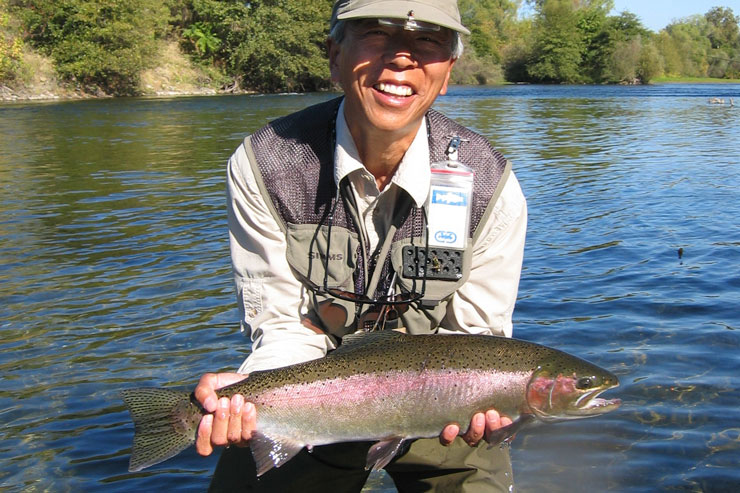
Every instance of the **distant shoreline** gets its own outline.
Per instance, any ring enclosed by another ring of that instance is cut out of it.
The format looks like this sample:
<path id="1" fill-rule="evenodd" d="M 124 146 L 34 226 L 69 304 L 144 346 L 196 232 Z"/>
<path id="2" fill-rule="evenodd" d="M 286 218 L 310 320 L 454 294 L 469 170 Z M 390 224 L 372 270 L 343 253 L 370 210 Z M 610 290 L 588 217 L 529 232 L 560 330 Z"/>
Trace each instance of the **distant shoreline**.
<path id="1" fill-rule="evenodd" d="M 710 78 L 688 77 L 675 77 L 663 76 L 654 78 L 650 83 L 657 84 L 684 83 L 691 84 L 695 83 L 718 84 L 724 84 L 731 83 L 740 84 L 740 79 L 730 79 Z"/>
<path id="2" fill-rule="evenodd" d="M 146 98 L 155 99 L 161 99 L 183 97 L 214 96 L 233 95 L 258 94 L 253 91 L 218 90 L 206 87 L 200 88 L 187 87 L 181 90 L 174 88 L 170 90 L 152 93 L 144 93 L 134 96 L 118 96 L 84 93 L 59 87 L 46 89 L 37 93 L 31 90 L 23 89 L 13 89 L 0 83 L 0 105 L 4 103 L 23 103 L 36 102 L 45 103 L 59 101 L 69 101 L 99 99 Z M 672 84 L 740 84 L 740 79 L 697 78 L 693 77 L 658 77 L 651 81 L 649 85 Z M 504 83 L 503 85 L 520 85 L 511 83 Z"/>

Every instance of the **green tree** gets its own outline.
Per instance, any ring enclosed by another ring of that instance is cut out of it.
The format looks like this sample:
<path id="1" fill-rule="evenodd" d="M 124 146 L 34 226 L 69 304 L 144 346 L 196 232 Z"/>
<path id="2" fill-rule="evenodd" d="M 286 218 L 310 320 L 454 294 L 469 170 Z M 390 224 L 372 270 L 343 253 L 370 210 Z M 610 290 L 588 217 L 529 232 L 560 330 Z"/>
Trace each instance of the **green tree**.
<path id="1" fill-rule="evenodd" d="M 517 13 L 521 1 L 503 0 L 459 0 L 459 6 L 463 23 L 472 32 L 467 43 L 475 55 L 481 57 L 489 57 L 496 63 L 502 63 L 502 54 L 504 47 L 509 40 L 517 20 Z"/>
<path id="2" fill-rule="evenodd" d="M 628 12 L 622 12 L 615 16 L 607 17 L 604 27 L 604 34 L 605 39 L 602 49 L 602 55 L 605 60 L 601 77 L 601 82 L 620 83 L 627 82 L 631 83 L 636 80 L 641 80 L 639 74 L 639 68 L 641 53 L 653 35 L 641 23 L 635 14 Z"/>
<path id="3" fill-rule="evenodd" d="M 583 52 L 581 57 L 580 70 L 582 76 L 586 82 L 601 82 L 612 48 L 611 39 L 609 35 L 607 14 L 613 7 L 613 0 L 602 0 L 600 1 L 583 2 L 582 6 L 576 11 L 578 19 L 577 24 L 579 35 L 583 44 Z"/>
<path id="4" fill-rule="evenodd" d="M 221 44 L 221 40 L 212 33 L 211 26 L 200 22 L 191 25 L 182 32 L 183 37 L 191 42 L 193 47 L 197 53 L 203 56 L 210 56 L 216 52 Z"/>
<path id="5" fill-rule="evenodd" d="M 139 73 L 150 65 L 155 49 L 155 39 L 166 33 L 169 17 L 167 5 L 157 0 L 19 0 L 17 12 L 24 19 L 31 43 L 52 57 L 57 71 L 63 79 L 74 81 L 87 90 L 101 89 L 105 92 L 118 95 L 133 94 L 138 90 Z"/>
<path id="6" fill-rule="evenodd" d="M 303 0 L 257 0 L 246 3 L 240 0 L 189 0 L 184 17 L 185 33 L 193 34 L 192 25 L 219 41 L 209 55 L 204 52 L 197 53 L 203 58 L 212 58 L 243 87 L 265 92 L 288 91 L 310 91 L 330 87 L 329 75 L 325 44 L 328 33 L 328 22 L 333 4 L 332 0 L 307 1 Z"/>
<path id="7" fill-rule="evenodd" d="M 714 7 L 704 15 L 709 27 L 708 35 L 712 48 L 717 49 L 722 49 L 737 50 L 740 46 L 740 30 L 738 24 L 740 21 L 740 17 L 734 15 L 732 9 L 721 7 Z"/>
<path id="8" fill-rule="evenodd" d="M 453 72 L 451 82 L 461 84 L 487 84 L 503 82 L 504 78 L 502 66 L 505 58 L 505 51 L 515 34 L 518 22 L 517 15 L 521 0 L 459 0 L 459 6 L 463 24 L 472 32 L 464 39 L 466 47 L 464 56 L 457 63 Z"/>
<path id="9" fill-rule="evenodd" d="M 734 15 L 730 8 L 715 7 L 704 15 L 708 25 L 708 35 L 711 45 L 711 49 L 707 56 L 709 64 L 708 75 L 715 77 L 735 77 L 740 71 L 740 40 L 739 27 L 740 17 Z"/>
<path id="10" fill-rule="evenodd" d="M 680 47 L 673 38 L 668 31 L 664 29 L 658 35 L 656 41 L 656 46 L 663 61 L 665 74 L 673 76 L 681 76 L 684 72 L 684 66 L 683 57 L 680 51 Z"/>
<path id="11" fill-rule="evenodd" d="M 638 61 L 636 74 L 641 83 L 646 84 L 656 77 L 663 73 L 663 62 L 658 50 L 653 42 L 649 40 L 643 42 L 641 47 Z"/>
<path id="12" fill-rule="evenodd" d="M 580 70 L 584 45 L 579 28 L 579 22 L 580 18 L 572 0 L 538 0 L 534 24 L 534 41 L 530 61 L 527 66 L 528 75 L 535 81 L 544 82 L 556 82 L 577 83 L 583 80 Z"/>
<path id="13" fill-rule="evenodd" d="M 611 34 L 612 38 L 619 40 L 631 39 L 637 36 L 645 36 L 649 34 L 648 30 L 643 26 L 636 14 L 628 11 L 624 11 L 615 16 L 609 16 L 607 29 L 608 28 Z"/>
<path id="14" fill-rule="evenodd" d="M 13 25 L 6 0 L 0 0 L 0 82 L 8 82 L 17 78 L 23 64 L 23 39 L 18 35 L 17 26 Z"/>
<path id="15" fill-rule="evenodd" d="M 642 45 L 640 36 L 627 40 L 621 40 L 616 43 L 612 53 L 604 75 L 606 80 L 610 82 L 633 82 L 637 77 L 637 70 L 639 62 Z"/>
<path id="16" fill-rule="evenodd" d="M 307 2 L 298 0 L 280 0 L 263 3 L 253 10 L 249 43 L 242 43 L 234 54 L 234 67 L 244 78 L 248 86 L 265 91 L 311 91 L 329 87 L 329 70 L 326 52 L 326 39 L 328 35 L 328 21 L 333 3 L 331 0 Z"/>
<path id="17" fill-rule="evenodd" d="M 680 75 L 694 77 L 707 77 L 709 68 L 708 55 L 711 49 L 711 44 L 708 35 L 709 28 L 706 19 L 700 15 L 695 15 L 683 20 L 677 21 L 667 26 L 665 30 L 670 38 L 673 47 L 680 58 Z"/>

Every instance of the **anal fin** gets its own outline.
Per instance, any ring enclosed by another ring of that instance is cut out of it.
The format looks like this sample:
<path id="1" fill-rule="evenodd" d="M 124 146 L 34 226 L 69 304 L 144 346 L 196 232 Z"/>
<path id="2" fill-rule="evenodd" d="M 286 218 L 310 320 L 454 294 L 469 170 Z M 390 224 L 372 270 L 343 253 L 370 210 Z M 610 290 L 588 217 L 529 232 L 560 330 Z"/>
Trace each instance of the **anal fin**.
<path id="1" fill-rule="evenodd" d="M 366 465 L 366 469 L 371 469 L 374 471 L 380 470 L 388 464 L 398 452 L 405 438 L 401 437 L 392 437 L 373 444 L 368 451 Z"/>
<path id="2" fill-rule="evenodd" d="M 250 446 L 257 468 L 257 476 L 260 476 L 274 467 L 279 467 L 285 463 L 301 451 L 305 444 L 288 438 L 276 437 L 271 437 L 256 431 L 254 432 L 250 441 Z"/>

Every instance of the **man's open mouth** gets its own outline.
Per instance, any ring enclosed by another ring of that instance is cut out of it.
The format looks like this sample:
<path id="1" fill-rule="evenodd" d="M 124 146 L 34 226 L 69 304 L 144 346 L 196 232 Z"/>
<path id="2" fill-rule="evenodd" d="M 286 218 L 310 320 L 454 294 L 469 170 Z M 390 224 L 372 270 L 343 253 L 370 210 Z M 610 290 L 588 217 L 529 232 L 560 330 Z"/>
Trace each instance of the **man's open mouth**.
<path id="1" fill-rule="evenodd" d="M 374 86 L 375 89 L 381 92 L 395 96 L 404 97 L 412 96 L 413 92 L 412 88 L 408 86 L 398 85 L 387 83 L 380 82 Z"/>

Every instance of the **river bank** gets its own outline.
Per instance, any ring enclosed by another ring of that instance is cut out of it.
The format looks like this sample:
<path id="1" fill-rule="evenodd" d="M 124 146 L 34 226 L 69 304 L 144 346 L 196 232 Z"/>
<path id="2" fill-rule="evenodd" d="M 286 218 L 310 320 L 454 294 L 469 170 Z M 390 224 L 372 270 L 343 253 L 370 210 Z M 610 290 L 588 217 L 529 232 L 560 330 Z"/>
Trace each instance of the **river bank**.
<path id="1" fill-rule="evenodd" d="M 158 98 L 213 95 L 244 94 L 254 93 L 254 91 L 244 90 L 233 84 L 226 86 L 213 83 L 199 68 L 195 67 L 180 54 L 180 64 L 167 64 L 145 71 L 142 75 L 141 92 L 136 96 Z M 90 91 L 74 85 L 59 82 L 51 70 L 38 72 L 30 84 L 14 86 L 0 83 L 0 102 L 23 102 L 36 101 L 41 102 L 71 100 L 115 98 L 101 91 Z M 731 79 L 674 77 L 658 77 L 650 85 L 675 84 L 738 84 L 740 80 Z M 176 51 L 176 46 L 168 49 Z"/>
<path id="2" fill-rule="evenodd" d="M 221 75 L 195 64 L 182 52 L 175 41 L 164 41 L 160 43 L 154 67 L 141 72 L 138 96 L 151 97 L 163 97 L 249 93 L 233 82 L 224 81 Z M 41 101 L 95 99 L 115 97 L 97 88 L 84 87 L 73 82 L 66 82 L 58 79 L 50 59 L 27 48 L 23 56 L 25 66 L 24 77 L 20 80 L 0 82 L 0 102 L 27 101 Z"/>
<path id="3" fill-rule="evenodd" d="M 139 88 L 136 95 L 146 97 L 171 97 L 254 93 L 252 91 L 241 88 L 238 81 L 228 80 L 215 69 L 198 65 L 182 52 L 176 41 L 163 41 L 159 45 L 153 67 L 144 71 L 140 75 Z M 22 76 L 12 81 L 0 82 L 0 102 L 73 100 L 110 98 L 116 97 L 97 88 L 84 87 L 73 82 L 58 80 L 51 59 L 26 46 L 22 55 L 24 67 L 22 71 Z M 727 79 L 662 76 L 654 79 L 651 84 L 739 83 L 738 79 Z M 468 80 L 464 77 L 456 77 L 453 73 L 453 83 Z M 500 81 L 503 77 L 493 77 L 490 79 Z M 465 72 L 465 66 L 456 68 Z"/>

